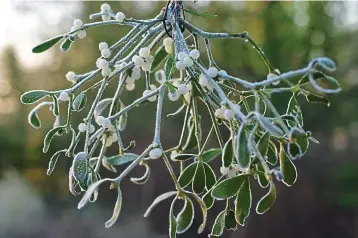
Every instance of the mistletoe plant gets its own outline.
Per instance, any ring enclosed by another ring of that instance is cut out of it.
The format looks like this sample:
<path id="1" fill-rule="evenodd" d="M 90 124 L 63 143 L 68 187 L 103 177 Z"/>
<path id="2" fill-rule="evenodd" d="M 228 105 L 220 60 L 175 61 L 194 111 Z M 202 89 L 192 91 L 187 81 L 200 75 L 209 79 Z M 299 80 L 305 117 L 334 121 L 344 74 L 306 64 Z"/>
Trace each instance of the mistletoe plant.
<path id="1" fill-rule="evenodd" d="M 83 24 L 82 20 L 76 19 L 70 31 L 46 41 L 33 49 L 33 53 L 42 53 L 62 40 L 61 50 L 67 52 L 70 46 L 86 36 L 86 31 L 94 27 L 106 25 L 124 25 L 133 27 L 128 33 L 111 46 L 104 42 L 99 44 L 100 56 L 96 63 L 97 69 L 81 74 L 68 72 L 65 77 L 73 84 L 69 88 L 56 91 L 33 90 L 25 93 L 20 97 L 23 104 L 33 104 L 45 98 L 51 99 L 39 103 L 29 114 L 29 122 L 35 129 L 41 126 L 38 109 L 49 106 L 55 117 L 55 123 L 44 139 L 43 153 L 48 152 L 53 137 L 68 133 L 73 134 L 69 148 L 56 152 L 50 159 L 47 174 L 52 174 L 59 156 L 74 158 L 69 173 L 69 191 L 75 195 L 85 193 L 78 205 L 79 209 L 97 199 L 99 185 L 110 182 L 110 189 L 115 189 L 118 194 L 112 217 L 104 225 L 109 228 L 117 221 L 122 205 L 121 183 L 138 164 L 146 170 L 142 177 L 129 179 L 136 184 L 144 184 L 149 180 L 151 160 L 160 158 L 164 162 L 176 188 L 157 197 L 145 213 L 146 218 L 156 205 L 166 199 L 172 199 L 169 215 L 169 237 L 185 232 L 191 226 L 194 216 L 194 202 L 201 207 L 202 221 L 197 233 L 202 233 L 206 225 L 207 213 L 215 202 L 224 201 L 227 206 L 216 218 L 210 236 L 215 237 L 220 236 L 224 229 L 235 230 L 238 224 L 243 226 L 252 209 L 251 183 L 257 181 L 262 188 L 267 188 L 268 192 L 256 205 L 256 213 L 262 214 L 269 210 L 276 198 L 275 179 L 291 187 L 298 178 L 294 162 L 307 152 L 310 141 L 317 143 L 309 131 L 303 130 L 303 116 L 296 98 L 304 95 L 308 102 L 330 104 L 327 99 L 314 93 L 336 93 L 340 91 L 339 83 L 333 78 L 325 74 L 335 70 L 335 63 L 326 57 L 315 58 L 304 68 L 283 73 L 273 67 L 260 49 L 246 32 L 233 34 L 208 32 L 201 30 L 185 20 L 185 13 L 206 17 L 213 17 L 207 14 L 200 14 L 184 8 L 182 0 L 170 0 L 156 17 L 144 21 L 127 17 L 121 12 L 115 14 L 109 4 L 102 4 L 100 13 L 91 14 L 90 19 L 102 18 L 98 22 Z M 251 44 L 267 66 L 268 74 L 264 81 L 252 82 L 230 75 L 215 63 L 210 44 L 213 39 L 238 39 Z M 131 152 L 136 142 L 124 142 L 121 137 L 132 109 L 153 102 L 157 104 L 153 140 L 139 156 Z M 171 101 L 182 100 L 182 106 L 174 113 L 167 115 L 172 117 L 181 113 L 185 114 L 181 133 L 176 147 L 168 149 L 163 148 L 160 136 L 163 104 L 166 97 Z M 272 94 L 292 93 L 286 112 L 280 113 L 271 101 Z M 142 82 L 146 88 L 141 97 L 129 103 L 121 100 L 123 90 L 131 91 Z M 74 113 L 88 109 L 88 114 L 77 127 L 70 123 Z M 116 166 L 121 166 L 125 169 L 115 178 L 101 178 L 101 167 L 117 174 Z M 116 84 L 117 88 L 112 98 L 103 98 L 104 91 L 109 84 Z M 202 120 L 211 120 L 212 126 L 207 135 L 202 134 Z M 216 137 L 218 148 L 207 148 L 207 143 L 212 136 Z M 107 149 L 115 143 L 119 151 L 114 155 L 107 155 Z M 198 113 L 198 106 L 206 108 L 210 118 L 205 118 Z M 222 163 L 221 168 L 213 168 L 211 161 L 221 157 Z M 89 104 L 86 94 L 96 91 L 96 98 Z M 59 107 L 60 102 L 68 105 L 67 113 L 60 112 Z M 179 214 L 174 214 L 174 208 L 181 205 L 177 200 L 184 200 Z M 172 163 L 180 163 L 180 170 L 176 173 L 172 167 Z M 201 55 L 205 51 L 209 65 L 204 65 Z M 65 125 L 60 124 L 60 117 L 67 117 Z M 224 139 L 223 130 L 229 130 L 229 137 Z M 84 140 L 84 148 L 77 148 L 80 140 Z M 198 50 L 201 44 L 206 46 L 204 50 Z"/>

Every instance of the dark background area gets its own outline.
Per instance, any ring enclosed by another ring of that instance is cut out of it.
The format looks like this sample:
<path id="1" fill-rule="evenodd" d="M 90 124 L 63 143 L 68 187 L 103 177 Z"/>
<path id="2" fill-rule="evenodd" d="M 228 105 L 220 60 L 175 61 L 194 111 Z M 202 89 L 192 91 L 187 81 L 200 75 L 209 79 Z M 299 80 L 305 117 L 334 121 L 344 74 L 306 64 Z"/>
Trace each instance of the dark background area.
<path id="1" fill-rule="evenodd" d="M 334 75 L 342 85 L 343 93 L 328 96 L 332 106 L 309 104 L 301 97 L 299 101 L 303 110 L 305 127 L 313 132 L 313 136 L 319 140 L 321 144 L 312 144 L 306 156 L 296 163 L 299 175 L 297 183 L 290 188 L 278 183 L 278 193 L 276 203 L 266 215 L 258 215 L 252 212 L 245 227 L 241 227 L 235 232 L 225 232 L 224 237 L 297 238 L 358 237 L 358 159 L 358 112 L 357 107 L 358 41 L 357 26 L 346 23 L 348 12 L 353 5 L 345 2 L 208 2 L 199 0 L 198 4 L 188 3 L 187 7 L 197 11 L 219 14 L 214 20 L 187 15 L 187 19 L 201 28 L 209 31 L 236 32 L 248 31 L 250 35 L 262 48 L 272 64 L 282 72 L 303 67 L 315 56 L 328 56 L 337 62 L 338 70 Z M 42 153 L 42 144 L 45 133 L 52 127 L 53 119 L 51 112 L 43 109 L 40 114 L 43 126 L 41 130 L 36 130 L 27 125 L 27 115 L 32 106 L 19 105 L 19 96 L 27 90 L 34 89 L 56 90 L 70 86 L 64 76 L 67 71 L 84 72 L 94 68 L 98 53 L 98 43 L 104 41 L 112 44 L 128 31 L 128 27 L 108 26 L 88 30 L 86 38 L 75 43 L 69 53 L 62 53 L 57 46 L 46 54 L 46 61 L 40 55 L 38 62 L 29 67 L 20 62 L 19 57 L 23 52 L 16 50 L 11 43 L 1 53 L 0 104 L 0 238 L 34 237 L 39 238 L 93 238 L 124 237 L 128 238 L 167 237 L 169 202 L 164 202 L 157 207 L 149 218 L 145 219 L 142 215 L 155 197 L 174 188 L 163 162 L 158 160 L 151 163 L 152 177 L 146 185 L 139 186 L 125 180 L 122 187 L 124 202 L 119 220 L 114 227 L 105 230 L 104 223 L 111 216 L 116 194 L 102 185 L 98 201 L 77 211 L 78 197 L 73 197 L 68 190 L 68 172 L 71 162 L 68 158 L 60 158 L 55 171 L 50 177 L 46 175 L 48 160 L 55 151 L 68 146 L 70 137 L 56 137 L 47 155 Z M 249 44 L 238 40 L 217 40 L 212 42 L 213 53 L 218 64 L 234 75 L 253 81 L 263 80 L 267 75 L 265 67 Z M 89 14 L 99 11 L 101 2 L 19 2 L 18 11 L 24 14 L 31 13 L 35 18 L 42 15 L 46 6 L 58 8 L 63 14 L 61 24 L 48 24 L 43 22 L 37 31 L 32 33 L 40 39 L 46 39 L 70 29 L 73 19 L 80 18 L 87 23 Z M 123 136 L 125 141 L 136 140 L 138 153 L 149 144 L 153 135 L 155 104 L 147 104 L 131 112 L 128 129 Z M 112 9 L 137 18 L 144 18 L 155 16 L 165 2 L 111 2 Z M 162 135 L 165 147 L 173 146 L 177 142 L 181 127 L 181 117 L 164 120 Z M 180 237 L 208 237 L 214 217 L 221 211 L 223 204 L 219 204 L 209 211 L 209 221 L 204 233 L 199 236 L 196 231 L 201 219 L 199 212 L 192 228 Z M 122 97 L 129 103 L 142 94 L 144 83 Z M 281 95 L 274 98 L 275 105 L 282 110 L 286 107 L 288 95 Z M 256 187 L 252 188 L 255 204 L 267 190 Z M 167 113 L 175 111 L 178 105 L 167 102 L 165 109 Z M 81 121 L 84 115 L 80 113 L 73 119 L 76 125 Z M 113 95 L 115 87 L 109 87 L 105 96 Z M 142 175 L 142 169 L 137 168 L 132 175 Z M 10 20 L 0 24 L 12 24 Z"/>

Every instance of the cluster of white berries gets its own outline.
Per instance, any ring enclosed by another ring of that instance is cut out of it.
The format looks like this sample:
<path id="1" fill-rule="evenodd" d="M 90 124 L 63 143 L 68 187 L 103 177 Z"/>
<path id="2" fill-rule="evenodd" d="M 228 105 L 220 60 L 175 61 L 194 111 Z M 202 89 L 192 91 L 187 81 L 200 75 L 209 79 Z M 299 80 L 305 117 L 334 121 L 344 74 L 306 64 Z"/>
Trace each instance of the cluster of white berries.
<path id="1" fill-rule="evenodd" d="M 81 132 L 85 132 L 87 129 L 87 125 L 84 123 L 80 123 L 78 127 L 78 131 Z M 90 134 L 94 133 L 95 129 L 94 125 L 90 124 L 89 132 Z"/>
<path id="2" fill-rule="evenodd" d="M 170 92 L 169 91 L 168 96 L 171 101 L 177 101 L 180 97 L 182 95 L 184 96 L 189 95 L 189 90 L 190 92 L 191 88 L 189 85 L 185 84 L 177 84 L 177 90 L 174 92 Z"/>
<path id="3" fill-rule="evenodd" d="M 78 19 L 75 19 L 73 23 L 73 26 L 71 27 L 71 31 L 77 30 L 81 28 L 83 25 L 83 24 L 82 20 Z M 81 39 L 85 38 L 87 34 L 85 30 L 81 30 L 77 32 L 77 35 L 79 39 Z"/>
<path id="4" fill-rule="evenodd" d="M 64 101 L 69 101 L 70 99 L 70 97 L 68 93 L 64 91 L 62 92 L 61 92 L 58 98 L 59 100 Z"/>
<path id="5" fill-rule="evenodd" d="M 107 60 L 100 58 L 98 58 L 96 62 L 96 64 L 97 68 L 101 69 L 102 76 L 107 77 L 105 76 L 110 76 L 112 72 L 109 66 L 109 62 Z M 101 42 L 99 45 L 99 49 L 101 52 L 101 56 L 104 58 L 109 58 L 111 54 L 111 52 L 109 48 L 108 49 L 108 44 L 105 42 Z"/>
<path id="6" fill-rule="evenodd" d="M 150 54 L 150 50 L 148 47 L 144 47 L 140 49 L 139 54 L 140 55 L 134 55 L 132 58 L 133 63 L 144 71 L 150 71 L 152 62 L 153 62 L 154 57 L 151 55 Z"/>
<path id="7" fill-rule="evenodd" d="M 185 54 L 187 53 L 181 52 L 179 53 L 177 59 L 178 57 L 178 60 L 175 65 L 178 70 L 183 70 L 186 68 L 184 67 L 189 67 L 193 66 L 193 60 L 197 60 L 200 56 L 200 52 L 197 50 L 195 49 L 190 51 L 189 55 Z"/>
<path id="8" fill-rule="evenodd" d="M 102 116 L 98 116 L 96 119 L 97 124 L 105 128 L 112 128 L 113 126 L 109 118 L 106 118 Z"/>
<path id="9" fill-rule="evenodd" d="M 134 90 L 135 86 L 135 81 L 139 79 L 141 76 L 141 70 L 139 66 L 135 66 L 132 68 L 132 72 L 130 76 L 128 78 L 127 76 L 126 83 L 126 88 L 129 92 L 130 91 Z"/>
<path id="10" fill-rule="evenodd" d="M 107 3 L 105 3 L 101 5 L 101 12 L 103 15 L 102 14 L 102 19 L 103 21 L 107 21 L 111 20 L 111 15 L 110 17 L 111 10 L 111 6 Z"/>
<path id="11" fill-rule="evenodd" d="M 226 108 L 226 106 L 222 105 L 221 108 L 220 108 L 215 111 L 215 115 L 217 118 L 229 120 L 233 119 L 235 116 L 235 114 L 233 110 Z"/>
<path id="12" fill-rule="evenodd" d="M 230 178 L 236 176 L 238 172 L 242 171 L 242 170 L 238 164 L 232 164 L 231 166 L 227 167 L 222 166 L 220 169 L 221 174 L 226 175 Z"/>
<path id="13" fill-rule="evenodd" d="M 165 48 L 165 50 L 168 54 L 172 54 L 173 50 L 173 42 L 172 38 L 167 37 L 167 39 L 166 37 L 163 41 L 163 44 Z"/>
<path id="14" fill-rule="evenodd" d="M 151 88 L 149 89 L 148 89 L 143 92 L 143 96 L 145 96 L 151 93 L 157 89 L 158 88 L 154 85 L 152 83 L 149 87 Z M 157 97 L 157 95 L 155 95 L 153 96 L 149 98 L 148 97 L 148 101 L 152 102 L 156 101 Z"/>
<path id="15" fill-rule="evenodd" d="M 76 74 L 72 71 L 68 71 L 70 72 L 67 72 L 65 76 L 68 81 L 73 83 L 73 84 L 77 83 Z"/>
<path id="16" fill-rule="evenodd" d="M 208 90 L 213 91 L 214 87 L 212 83 L 211 85 L 209 78 L 206 75 L 202 73 L 199 77 L 199 84 L 203 86 L 208 88 Z M 217 74 L 227 74 L 226 71 L 222 70 L 218 71 L 219 70 L 215 67 L 210 67 L 207 71 L 207 75 L 211 78 L 215 78 L 219 75 Z"/>
<path id="17" fill-rule="evenodd" d="M 162 150 L 159 148 L 156 148 L 152 149 L 149 153 L 150 160 L 151 159 L 157 159 L 161 157 L 162 155 Z"/>

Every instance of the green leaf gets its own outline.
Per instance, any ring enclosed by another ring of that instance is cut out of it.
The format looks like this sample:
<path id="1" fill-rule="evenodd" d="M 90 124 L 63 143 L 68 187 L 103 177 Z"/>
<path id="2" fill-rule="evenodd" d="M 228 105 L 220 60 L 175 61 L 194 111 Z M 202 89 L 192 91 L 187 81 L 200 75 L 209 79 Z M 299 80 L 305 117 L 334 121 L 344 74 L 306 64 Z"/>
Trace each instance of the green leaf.
<path id="1" fill-rule="evenodd" d="M 83 92 L 81 92 L 74 100 L 72 105 L 74 110 L 77 111 L 81 111 L 85 106 L 87 102 L 87 97 L 85 93 Z"/>
<path id="2" fill-rule="evenodd" d="M 208 164 L 204 162 L 203 164 L 204 166 L 206 182 L 206 188 L 209 190 L 215 185 L 216 181 L 216 176 L 213 170 Z"/>
<path id="3" fill-rule="evenodd" d="M 30 112 L 28 115 L 28 122 L 33 128 L 38 129 L 41 127 L 41 122 L 39 116 L 38 116 L 36 108 L 31 111 Z"/>
<path id="4" fill-rule="evenodd" d="M 183 10 L 188 13 L 196 16 L 200 16 L 206 18 L 214 18 L 218 16 L 219 15 L 213 14 L 197 13 L 197 12 L 187 9 L 184 8 Z"/>
<path id="5" fill-rule="evenodd" d="M 67 52 L 71 46 L 71 44 L 74 42 L 69 38 L 67 38 L 62 42 L 61 47 L 60 47 L 63 52 Z"/>
<path id="6" fill-rule="evenodd" d="M 276 198 L 276 188 L 275 186 L 271 181 L 270 185 L 270 189 L 268 193 L 263 197 L 261 198 L 256 207 L 256 210 L 257 214 L 263 214 L 269 210 L 272 206 Z"/>
<path id="7" fill-rule="evenodd" d="M 138 156 L 137 154 L 129 153 L 123 153 L 125 154 L 121 155 L 120 154 L 106 158 L 106 162 L 110 165 L 121 165 L 132 161 L 138 158 Z"/>
<path id="8" fill-rule="evenodd" d="M 258 147 L 259 151 L 264 158 L 267 154 L 270 140 L 270 134 L 268 131 L 264 133 L 259 140 L 257 144 L 258 144 Z"/>
<path id="9" fill-rule="evenodd" d="M 53 171 L 56 165 L 58 159 L 61 154 L 65 154 L 66 152 L 66 150 L 59 150 L 61 151 L 57 151 L 50 159 L 47 171 L 47 175 L 50 175 Z"/>
<path id="10" fill-rule="evenodd" d="M 232 164 L 234 156 L 234 151 L 232 139 L 229 139 L 226 143 L 223 149 L 222 159 L 222 163 L 224 167 L 228 167 Z"/>
<path id="11" fill-rule="evenodd" d="M 243 183 L 248 176 L 247 174 L 243 174 L 230 178 L 226 179 L 214 186 L 211 193 L 214 198 L 218 200 L 221 200 L 230 198 L 236 195 L 241 187 Z"/>
<path id="12" fill-rule="evenodd" d="M 188 230 L 192 224 L 194 217 L 194 207 L 192 202 L 190 198 L 186 196 L 185 197 L 185 203 L 183 208 L 178 215 L 176 221 L 177 225 L 177 229 L 176 230 L 177 234 L 181 234 Z"/>
<path id="13" fill-rule="evenodd" d="M 193 154 L 178 154 L 176 155 L 172 158 L 173 160 L 184 161 L 191 159 L 196 155 Z"/>
<path id="14" fill-rule="evenodd" d="M 118 193 L 115 205 L 113 211 L 112 217 L 105 223 L 105 227 L 108 228 L 112 227 L 117 220 L 119 216 L 121 210 L 122 204 L 122 193 L 120 188 L 118 184 L 117 187 L 117 193 Z"/>
<path id="15" fill-rule="evenodd" d="M 235 217 L 235 212 L 232 210 L 231 209 L 227 215 L 226 213 L 225 220 L 225 228 L 226 230 L 230 230 L 234 231 L 237 230 L 237 223 Z"/>
<path id="16" fill-rule="evenodd" d="M 291 159 L 292 160 L 298 159 L 299 158 L 303 156 L 302 150 L 301 149 L 297 142 L 293 142 L 295 143 L 288 143 L 287 146 L 287 151 L 288 155 Z"/>
<path id="17" fill-rule="evenodd" d="M 211 161 L 221 154 L 221 149 L 219 148 L 214 148 L 207 150 L 203 152 L 202 157 L 203 162 L 209 163 Z"/>
<path id="18" fill-rule="evenodd" d="M 96 118 L 101 115 L 104 110 L 112 103 L 112 98 L 106 98 L 104 99 L 103 99 L 99 102 L 98 103 L 94 111 L 94 117 Z"/>
<path id="19" fill-rule="evenodd" d="M 299 126 L 303 126 L 303 121 L 302 112 L 296 98 L 295 94 L 294 93 L 290 99 L 287 110 L 286 114 L 294 116 L 297 120 L 299 124 Z M 292 123 L 291 121 L 287 121 L 287 123 L 290 127 L 297 126 L 297 123 Z"/>
<path id="20" fill-rule="evenodd" d="M 258 181 L 259 185 L 263 188 L 266 188 L 268 186 L 269 182 L 266 177 L 265 172 L 261 164 L 262 163 L 258 163 L 257 165 L 256 163 L 256 170 L 258 171 L 257 176 Z"/>
<path id="21" fill-rule="evenodd" d="M 151 172 L 149 165 L 147 163 L 143 163 L 141 164 L 145 167 L 145 171 L 144 175 L 138 178 L 130 178 L 131 181 L 136 184 L 141 185 L 145 184 L 145 183 L 149 180 Z"/>
<path id="22" fill-rule="evenodd" d="M 321 96 L 316 95 L 311 93 L 312 94 L 306 95 L 306 100 L 311 103 L 317 103 L 326 104 L 329 108 L 330 104 L 330 101 L 327 99 Z"/>
<path id="23" fill-rule="evenodd" d="M 148 217 L 149 215 L 156 205 L 157 205 L 161 202 L 177 194 L 179 192 L 175 191 L 169 191 L 171 192 L 167 192 L 162 194 L 156 198 L 148 208 L 144 215 L 144 217 Z"/>
<path id="24" fill-rule="evenodd" d="M 87 179 L 88 169 L 87 157 L 85 152 L 80 152 L 76 154 L 73 160 L 73 165 L 72 163 L 73 171 L 73 175 L 77 182 L 78 181 L 83 181 Z"/>
<path id="25" fill-rule="evenodd" d="M 60 111 L 59 106 L 58 100 L 56 96 L 53 95 L 52 98 L 53 98 L 53 102 L 52 111 L 54 116 L 59 116 Z"/>
<path id="26" fill-rule="evenodd" d="M 292 186 L 296 181 L 297 177 L 297 173 L 296 168 L 294 164 L 288 156 L 282 144 L 280 144 L 280 151 L 279 155 L 280 161 L 280 168 L 283 174 L 283 177 L 282 182 L 288 186 Z"/>
<path id="27" fill-rule="evenodd" d="M 201 194 L 204 190 L 206 186 L 206 178 L 205 173 L 204 166 L 202 162 L 198 162 L 196 168 L 195 174 L 193 179 L 192 188 L 193 192 L 197 194 Z"/>
<path id="28" fill-rule="evenodd" d="M 165 52 L 165 47 L 163 46 L 158 48 L 154 55 L 154 59 L 153 60 L 151 70 L 152 68 L 151 72 L 152 72 L 156 69 L 157 69 L 160 64 L 167 56 L 168 55 L 166 51 Z"/>
<path id="29" fill-rule="evenodd" d="M 270 143 L 269 148 L 268 146 L 267 157 L 267 162 L 272 165 L 276 165 L 276 164 L 278 160 L 278 151 L 276 145 L 274 143 Z"/>
<path id="30" fill-rule="evenodd" d="M 174 67 L 174 58 L 171 56 L 169 56 L 165 64 L 165 73 L 166 79 L 167 81 L 171 79 L 172 74 Z"/>
<path id="31" fill-rule="evenodd" d="M 169 213 L 169 237 L 171 238 L 175 238 L 176 236 L 177 227 L 177 223 L 174 215 L 174 206 L 175 202 L 177 199 L 177 197 L 172 201 Z"/>
<path id="32" fill-rule="evenodd" d="M 243 225 L 241 226 L 245 225 L 246 218 L 248 217 L 250 212 L 252 201 L 251 189 L 250 184 L 249 178 L 247 175 L 242 184 L 240 188 L 236 197 L 235 204 L 235 218 L 238 224 Z"/>
<path id="33" fill-rule="evenodd" d="M 299 147 L 301 151 L 301 155 L 305 154 L 307 152 L 309 145 L 309 137 L 308 133 L 305 133 L 302 129 L 298 128 L 291 128 L 290 132 L 289 133 L 289 138 L 291 143 L 296 143 Z"/>
<path id="34" fill-rule="evenodd" d="M 41 53 L 49 49 L 57 43 L 63 38 L 63 35 L 59 35 L 59 36 L 54 37 L 38 45 L 32 49 L 32 52 L 35 53 Z"/>
<path id="35" fill-rule="evenodd" d="M 242 124 L 236 136 L 235 149 L 235 154 L 234 154 L 238 164 L 243 168 L 247 168 L 249 167 L 251 162 L 250 153 L 248 146 L 248 141 L 245 132 L 245 126 Z"/>
<path id="36" fill-rule="evenodd" d="M 219 214 L 216 218 L 213 225 L 211 233 L 209 236 L 210 237 L 220 237 L 222 234 L 224 230 L 225 224 L 225 222 L 226 210 L 221 211 Z"/>
<path id="37" fill-rule="evenodd" d="M 193 149 L 196 147 L 197 147 L 197 142 L 195 134 L 195 127 L 193 123 L 190 127 L 189 132 L 185 145 L 184 144 L 183 149 L 184 151 L 188 150 Z M 205 162 L 207 162 L 206 160 Z"/>
<path id="38" fill-rule="evenodd" d="M 64 126 L 58 126 L 60 127 L 56 127 L 50 130 L 46 135 L 44 139 L 43 151 L 45 154 L 48 150 L 51 142 L 53 138 L 56 134 L 57 133 L 63 130 L 65 130 L 66 127 Z"/>
<path id="39" fill-rule="evenodd" d="M 206 225 L 207 219 L 207 208 L 204 202 L 198 195 L 194 193 L 189 193 L 192 195 L 199 205 L 202 213 L 203 219 L 202 223 L 201 224 L 198 229 L 198 234 L 201 234 L 203 232 Z"/>
<path id="40" fill-rule="evenodd" d="M 267 118 L 260 114 L 257 114 L 257 119 L 261 126 L 261 127 L 267 131 L 268 131 L 273 135 L 277 137 L 281 137 L 285 134 L 284 133 L 281 128 L 280 128 L 273 123 Z"/>
<path id="41" fill-rule="evenodd" d="M 118 128 L 120 131 L 124 131 L 126 129 L 128 118 L 128 113 L 127 111 L 123 113 L 120 117 L 118 123 Z M 121 105 L 120 109 L 123 110 L 121 109 L 125 108 L 125 106 L 122 102 L 121 102 L 120 106 Z"/>
<path id="42" fill-rule="evenodd" d="M 193 180 L 196 170 L 198 162 L 194 162 L 185 168 L 180 175 L 178 179 L 178 181 L 181 187 L 184 188 L 188 186 Z"/>
<path id="43" fill-rule="evenodd" d="M 213 206 L 215 200 L 212 196 L 211 194 L 211 190 L 207 191 L 204 195 L 203 198 L 202 198 L 208 210 L 209 209 Z"/>
<path id="44" fill-rule="evenodd" d="M 35 103 L 45 97 L 51 94 L 50 93 L 50 92 L 43 90 L 33 90 L 31 91 L 25 92 L 25 93 L 21 95 L 20 99 L 23 104 L 31 104 Z"/>

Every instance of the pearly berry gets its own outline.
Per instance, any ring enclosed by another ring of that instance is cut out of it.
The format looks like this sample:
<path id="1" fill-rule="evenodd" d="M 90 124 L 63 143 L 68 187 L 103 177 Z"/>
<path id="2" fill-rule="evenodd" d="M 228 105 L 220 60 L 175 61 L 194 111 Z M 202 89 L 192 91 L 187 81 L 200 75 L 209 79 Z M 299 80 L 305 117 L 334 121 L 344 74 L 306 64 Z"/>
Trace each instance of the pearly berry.
<path id="1" fill-rule="evenodd" d="M 209 79 L 202 73 L 201 75 L 200 73 L 199 80 L 199 84 L 203 86 L 207 86 L 209 83 Z"/>
<path id="2" fill-rule="evenodd" d="M 227 75 L 227 72 L 225 70 L 221 70 L 217 72 L 219 73 L 217 74 L 226 75 Z"/>
<path id="3" fill-rule="evenodd" d="M 105 58 L 109 58 L 111 54 L 111 51 L 108 49 L 105 49 L 101 50 L 101 56 Z"/>
<path id="4" fill-rule="evenodd" d="M 100 69 L 105 69 L 109 68 L 109 64 L 108 61 L 104 60 L 106 59 L 101 59 L 99 58 L 96 63 L 97 67 Z"/>
<path id="5" fill-rule="evenodd" d="M 235 177 L 236 175 L 236 171 L 232 169 L 230 170 L 229 171 L 227 175 L 229 178 Z"/>
<path id="6" fill-rule="evenodd" d="M 154 57 L 151 55 L 149 55 L 149 56 L 145 58 L 145 61 L 150 64 L 154 61 Z"/>
<path id="7" fill-rule="evenodd" d="M 126 84 L 134 84 L 135 82 L 135 80 L 133 78 L 129 77 L 127 77 L 126 82 L 125 80 Z"/>
<path id="8" fill-rule="evenodd" d="M 178 91 L 174 91 L 176 92 L 169 92 L 168 94 L 168 98 L 172 101 L 177 101 L 180 97 L 180 93 L 179 95 Z"/>
<path id="9" fill-rule="evenodd" d="M 161 69 L 161 70 L 156 71 L 155 74 L 155 78 L 158 83 L 163 84 L 161 83 L 165 82 L 165 74 L 164 70 Z"/>
<path id="10" fill-rule="evenodd" d="M 131 84 L 126 84 L 126 90 L 129 91 L 133 91 L 135 88 L 135 84 L 133 83 Z"/>
<path id="11" fill-rule="evenodd" d="M 277 77 L 279 75 L 277 75 L 273 73 L 269 73 L 267 76 L 267 80 L 269 80 Z M 280 82 L 281 81 L 276 81 L 272 83 L 274 86 L 278 85 Z"/>
<path id="12" fill-rule="evenodd" d="M 137 55 L 134 55 L 132 58 L 132 60 L 135 65 L 140 67 L 141 66 L 144 64 L 144 59 Z"/>
<path id="13" fill-rule="evenodd" d="M 220 173 L 223 175 L 227 175 L 229 172 L 231 170 L 227 167 L 222 166 L 220 169 Z"/>
<path id="14" fill-rule="evenodd" d="M 185 67 L 189 67 L 193 66 L 193 60 L 189 57 L 185 57 L 183 61 L 183 63 Z"/>
<path id="15" fill-rule="evenodd" d="M 185 67 L 182 61 L 177 61 L 175 65 L 176 69 L 179 70 L 184 70 L 185 68 Z"/>
<path id="16" fill-rule="evenodd" d="M 150 71 L 151 67 L 151 64 L 150 64 L 146 62 L 145 61 L 142 65 L 142 67 L 141 67 L 143 71 L 147 72 Z"/>
<path id="17" fill-rule="evenodd" d="M 76 74 L 72 71 L 70 71 L 66 73 L 66 76 L 65 76 L 68 81 L 75 83 L 76 81 Z"/>
<path id="18" fill-rule="evenodd" d="M 177 91 L 178 93 L 183 95 L 189 92 L 189 86 L 184 84 L 180 84 L 178 87 Z"/>
<path id="19" fill-rule="evenodd" d="M 102 116 L 98 116 L 97 118 L 97 122 L 99 125 L 105 127 L 103 128 L 108 128 L 112 126 L 112 124 L 109 118 L 106 118 Z"/>
<path id="20" fill-rule="evenodd" d="M 78 127 L 78 131 L 81 132 L 85 132 L 87 128 L 86 124 L 84 123 L 80 123 Z"/>
<path id="21" fill-rule="evenodd" d="M 172 46 L 173 42 L 173 39 L 168 37 L 163 40 L 163 45 L 166 46 Z"/>
<path id="22" fill-rule="evenodd" d="M 102 15 L 102 20 L 105 21 L 110 21 L 111 20 L 111 16 L 107 15 Z"/>
<path id="23" fill-rule="evenodd" d="M 101 5 L 101 12 L 107 12 L 111 10 L 111 6 L 107 3 L 105 3 Z"/>
<path id="24" fill-rule="evenodd" d="M 217 68 L 213 67 L 210 67 L 207 71 L 208 76 L 212 78 L 216 77 L 218 73 L 218 72 Z"/>
<path id="25" fill-rule="evenodd" d="M 59 98 L 61 101 L 69 101 L 70 97 L 68 93 L 63 91 L 63 92 L 60 93 Z"/>
<path id="26" fill-rule="evenodd" d="M 230 109 L 226 109 L 224 112 L 224 118 L 228 120 L 230 120 L 234 118 L 235 116 L 235 115 L 234 111 Z"/>
<path id="27" fill-rule="evenodd" d="M 75 19 L 73 23 L 73 27 L 76 29 L 77 29 L 81 28 L 83 24 L 82 20 L 78 19 Z"/>
<path id="28" fill-rule="evenodd" d="M 214 89 L 214 85 L 212 83 L 208 82 L 208 84 L 206 86 L 209 91 L 213 91 Z"/>
<path id="29" fill-rule="evenodd" d="M 132 72 L 140 72 L 140 67 L 139 66 L 135 66 L 132 68 Z"/>
<path id="30" fill-rule="evenodd" d="M 108 66 L 107 68 L 103 68 L 101 72 L 101 73 L 103 77 L 110 76 L 112 72 L 110 68 Z"/>
<path id="31" fill-rule="evenodd" d="M 91 123 L 89 130 L 90 135 L 91 134 L 95 132 L 95 128 Z"/>
<path id="32" fill-rule="evenodd" d="M 178 59 L 179 61 L 183 61 L 184 59 L 185 58 L 189 56 L 185 53 L 184 52 L 180 52 L 178 55 Z"/>
<path id="33" fill-rule="evenodd" d="M 131 78 L 135 79 L 133 80 L 138 80 L 141 76 L 141 75 L 140 71 L 132 71 Z"/>
<path id="34" fill-rule="evenodd" d="M 115 17 L 116 20 L 120 22 L 123 22 L 125 18 L 125 16 L 123 12 L 118 12 Z"/>
<path id="35" fill-rule="evenodd" d="M 195 49 L 190 51 L 189 55 L 192 59 L 197 60 L 200 56 L 200 52 L 197 50 Z"/>
<path id="36" fill-rule="evenodd" d="M 217 118 L 222 118 L 220 119 L 224 118 L 224 110 L 221 108 L 217 109 L 216 108 L 215 115 Z"/>
<path id="37" fill-rule="evenodd" d="M 168 45 L 170 46 L 165 46 L 165 50 L 168 54 L 172 54 L 173 53 L 173 49 L 172 45 Z"/>
<path id="38" fill-rule="evenodd" d="M 156 86 L 154 85 L 150 85 L 150 89 L 148 89 L 143 92 L 143 96 L 145 96 L 151 93 L 155 90 L 156 90 Z M 155 95 L 147 99 L 148 101 L 153 102 L 156 100 L 157 96 Z"/>
<path id="39" fill-rule="evenodd" d="M 149 157 L 152 159 L 156 159 L 160 158 L 162 154 L 162 150 L 159 148 L 156 148 L 152 149 L 149 153 Z"/>
<path id="40" fill-rule="evenodd" d="M 99 50 L 101 51 L 105 49 L 108 49 L 108 44 L 106 42 L 103 42 L 99 43 Z"/>
<path id="41" fill-rule="evenodd" d="M 84 39 L 87 35 L 86 31 L 84 30 L 80 30 L 82 31 L 78 31 L 77 35 L 79 39 Z"/>
<path id="42" fill-rule="evenodd" d="M 144 47 L 140 49 L 139 52 L 139 56 L 143 57 L 141 58 L 146 58 L 150 56 L 150 49 L 148 47 Z"/>

